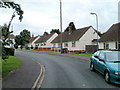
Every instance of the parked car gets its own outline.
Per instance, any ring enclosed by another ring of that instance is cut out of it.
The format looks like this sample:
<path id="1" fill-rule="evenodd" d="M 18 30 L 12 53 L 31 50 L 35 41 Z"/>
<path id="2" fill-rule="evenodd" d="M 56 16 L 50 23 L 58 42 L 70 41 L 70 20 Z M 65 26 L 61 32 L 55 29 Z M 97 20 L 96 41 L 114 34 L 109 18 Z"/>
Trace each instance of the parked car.
<path id="1" fill-rule="evenodd" d="M 90 67 L 91 71 L 97 70 L 99 72 L 103 75 L 104 75 L 105 80 L 107 83 L 111 83 L 111 82 L 116 84 L 120 84 L 120 51 L 115 51 L 101 50 L 102 51 L 98 51 L 93 54 L 90 59 Z"/>

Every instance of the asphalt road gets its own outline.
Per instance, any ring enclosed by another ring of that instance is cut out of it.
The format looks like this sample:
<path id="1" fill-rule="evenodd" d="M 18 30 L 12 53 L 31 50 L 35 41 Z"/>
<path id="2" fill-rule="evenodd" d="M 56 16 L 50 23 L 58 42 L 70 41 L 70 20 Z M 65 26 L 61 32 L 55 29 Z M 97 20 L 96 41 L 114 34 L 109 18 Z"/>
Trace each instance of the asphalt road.
<path id="1" fill-rule="evenodd" d="M 44 65 L 46 70 L 44 80 L 42 84 L 41 88 L 117 88 L 120 86 L 112 84 L 107 84 L 104 80 L 103 76 L 99 73 L 98 72 L 94 72 L 90 71 L 89 66 L 89 61 L 82 60 L 77 58 L 66 57 L 51 55 L 46 54 L 42 54 L 35 52 L 18 51 L 16 51 L 17 55 L 25 55 L 27 57 L 31 58 L 31 59 L 41 63 L 43 65 Z"/>

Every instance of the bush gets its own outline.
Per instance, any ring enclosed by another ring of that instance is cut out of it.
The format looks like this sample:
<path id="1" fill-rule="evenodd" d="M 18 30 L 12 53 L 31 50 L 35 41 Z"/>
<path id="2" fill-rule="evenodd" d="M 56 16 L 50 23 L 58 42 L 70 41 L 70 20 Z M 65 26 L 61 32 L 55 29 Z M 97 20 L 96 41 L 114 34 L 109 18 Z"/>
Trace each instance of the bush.
<path id="1" fill-rule="evenodd" d="M 9 56 L 14 56 L 14 49 L 12 48 L 7 48 L 3 47 L 2 50 L 2 58 L 3 60 L 8 59 Z"/>
<path id="2" fill-rule="evenodd" d="M 31 44 L 31 49 L 33 49 L 34 48 Z"/>
<path id="3" fill-rule="evenodd" d="M 23 48 L 22 44 L 20 48 L 23 49 Z"/>
<path id="4" fill-rule="evenodd" d="M 18 49 L 18 45 L 16 44 L 14 45 L 15 49 Z"/>

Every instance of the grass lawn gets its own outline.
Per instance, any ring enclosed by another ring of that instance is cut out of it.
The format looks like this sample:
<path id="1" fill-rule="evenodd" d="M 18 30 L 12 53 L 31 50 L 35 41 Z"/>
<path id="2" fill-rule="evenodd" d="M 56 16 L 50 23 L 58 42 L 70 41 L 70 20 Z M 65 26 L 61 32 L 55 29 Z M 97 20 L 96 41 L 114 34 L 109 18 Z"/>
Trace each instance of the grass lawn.
<path id="1" fill-rule="evenodd" d="M 0 81 L 2 78 L 2 60 L 0 56 Z"/>
<path id="2" fill-rule="evenodd" d="M 87 53 L 83 54 L 75 54 L 73 55 L 78 55 L 87 57 L 91 57 L 92 54 L 88 54 Z"/>
<path id="3" fill-rule="evenodd" d="M 2 60 L 2 77 L 4 77 L 8 75 L 10 71 L 11 72 L 13 70 L 18 69 L 16 68 L 20 67 L 21 63 L 21 61 L 17 58 L 15 56 L 11 56 L 5 61 L 6 60 Z"/>

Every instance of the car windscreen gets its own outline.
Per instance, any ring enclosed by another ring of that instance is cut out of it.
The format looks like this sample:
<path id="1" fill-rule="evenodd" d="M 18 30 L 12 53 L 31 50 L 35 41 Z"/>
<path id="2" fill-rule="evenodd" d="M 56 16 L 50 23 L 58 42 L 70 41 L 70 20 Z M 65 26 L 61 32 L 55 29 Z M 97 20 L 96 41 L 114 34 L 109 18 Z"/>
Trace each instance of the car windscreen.
<path id="1" fill-rule="evenodd" d="M 120 60 L 119 56 L 120 52 L 116 51 L 111 51 L 113 52 L 106 52 L 106 60 L 109 61 L 120 61 Z"/>

